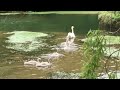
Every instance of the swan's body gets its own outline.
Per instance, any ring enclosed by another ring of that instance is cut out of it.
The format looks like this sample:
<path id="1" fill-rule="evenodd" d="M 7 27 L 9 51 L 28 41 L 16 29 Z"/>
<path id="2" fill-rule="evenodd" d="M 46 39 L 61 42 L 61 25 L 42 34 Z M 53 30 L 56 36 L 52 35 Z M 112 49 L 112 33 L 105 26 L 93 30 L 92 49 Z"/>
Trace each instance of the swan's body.
<path id="1" fill-rule="evenodd" d="M 36 67 L 43 67 L 50 66 L 52 64 L 48 62 L 37 62 L 36 65 Z"/>
<path id="2" fill-rule="evenodd" d="M 27 62 L 24 62 L 24 65 L 36 65 L 37 61 L 31 60 Z"/>
<path id="3" fill-rule="evenodd" d="M 28 61 L 24 62 L 24 65 L 36 65 L 36 63 L 40 60 L 42 59 L 40 58 L 38 58 L 37 61 L 33 60 Z"/>
<path id="4" fill-rule="evenodd" d="M 69 45 L 74 42 L 75 36 L 74 31 L 73 27 L 74 29 L 74 26 L 71 26 L 72 32 L 69 32 L 66 38 L 66 44 Z"/>
<path id="5" fill-rule="evenodd" d="M 53 58 L 51 59 L 56 59 L 60 57 L 60 56 L 64 56 L 63 55 L 56 52 L 55 52 L 51 54 L 49 54 L 50 59 Z"/>
<path id="6" fill-rule="evenodd" d="M 24 65 L 33 65 L 37 67 L 43 67 L 50 66 L 52 64 L 49 62 L 39 62 L 40 57 L 37 61 L 33 60 L 28 61 L 24 62 Z"/>
<path id="7" fill-rule="evenodd" d="M 43 67 L 50 66 L 52 64 L 49 62 L 42 62 L 44 61 L 40 62 L 39 60 L 40 59 L 38 59 L 35 66 L 38 67 Z"/>

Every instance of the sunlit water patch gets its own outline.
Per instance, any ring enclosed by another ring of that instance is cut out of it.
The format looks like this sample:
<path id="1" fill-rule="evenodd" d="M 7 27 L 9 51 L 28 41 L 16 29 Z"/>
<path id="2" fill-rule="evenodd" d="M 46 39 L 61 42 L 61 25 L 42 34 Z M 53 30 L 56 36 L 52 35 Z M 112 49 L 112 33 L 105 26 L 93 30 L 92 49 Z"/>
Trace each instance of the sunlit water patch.
<path id="1" fill-rule="evenodd" d="M 116 44 L 120 44 L 120 36 L 106 36 L 108 35 L 104 36 L 105 40 L 106 40 L 106 44 L 109 45 Z M 83 42 L 84 42 L 88 39 L 90 38 L 85 38 L 80 40 Z M 94 41 L 96 37 L 93 37 L 92 40 Z"/>
<path id="2" fill-rule="evenodd" d="M 14 49 L 20 51 L 32 51 L 37 49 L 41 47 L 47 46 L 47 45 L 44 41 L 46 40 L 41 37 L 45 37 L 49 35 L 44 33 L 39 32 L 35 32 L 25 31 L 13 31 L 15 32 L 8 33 L 6 34 L 11 34 L 13 35 L 9 36 L 7 41 L 6 42 L 10 44 L 6 47 L 12 49 Z"/>
<path id="3" fill-rule="evenodd" d="M 111 54 L 111 57 L 116 57 L 120 59 L 120 50 L 113 47 L 106 47 L 106 50 L 104 52 L 106 56 L 110 56 Z"/>
<path id="4" fill-rule="evenodd" d="M 120 79 L 120 71 L 116 71 L 118 72 L 108 72 L 108 74 L 102 73 L 102 75 L 97 78 L 99 79 L 109 79 L 111 78 L 109 77 L 114 75 L 114 79 Z"/>
<path id="5" fill-rule="evenodd" d="M 115 57 L 120 58 L 120 52 L 119 48 L 116 48 L 114 47 L 118 45 L 119 47 L 120 43 L 120 36 L 109 36 L 108 35 L 104 36 L 104 37 L 106 41 L 106 44 L 107 46 L 104 51 L 105 55 L 106 56 L 110 56 L 111 54 L 111 57 Z M 84 38 L 86 39 L 81 39 L 82 42 L 84 42 L 88 39 L 89 41 L 89 38 Z M 94 41 L 96 37 L 93 37 L 92 40 Z M 108 48 L 108 46 L 109 46 L 109 47 Z"/>

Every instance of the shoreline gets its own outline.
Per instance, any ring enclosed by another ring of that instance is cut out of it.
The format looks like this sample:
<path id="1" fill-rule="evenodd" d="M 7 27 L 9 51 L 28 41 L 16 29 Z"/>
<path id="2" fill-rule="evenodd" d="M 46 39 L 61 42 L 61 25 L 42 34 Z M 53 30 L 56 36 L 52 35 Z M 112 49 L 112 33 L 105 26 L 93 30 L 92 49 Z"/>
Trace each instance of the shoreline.
<path id="1" fill-rule="evenodd" d="M 18 12 L 4 13 L 0 13 L 0 15 L 11 15 L 24 14 L 97 14 L 101 11 L 50 11 L 46 12 L 48 11 L 44 12 L 34 12 L 30 11 L 26 12 L 19 12 L 18 10 Z"/>

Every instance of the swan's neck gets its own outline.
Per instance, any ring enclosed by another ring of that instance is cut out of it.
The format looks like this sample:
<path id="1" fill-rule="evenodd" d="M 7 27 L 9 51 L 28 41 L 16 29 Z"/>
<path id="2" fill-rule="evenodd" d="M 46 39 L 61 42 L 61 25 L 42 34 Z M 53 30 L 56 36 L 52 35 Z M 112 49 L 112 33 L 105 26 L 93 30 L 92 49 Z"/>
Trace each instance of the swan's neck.
<path id="1" fill-rule="evenodd" d="M 73 27 L 72 29 L 72 33 L 74 33 Z"/>
<path id="2" fill-rule="evenodd" d="M 38 58 L 37 61 L 38 62 L 40 62 Z"/>

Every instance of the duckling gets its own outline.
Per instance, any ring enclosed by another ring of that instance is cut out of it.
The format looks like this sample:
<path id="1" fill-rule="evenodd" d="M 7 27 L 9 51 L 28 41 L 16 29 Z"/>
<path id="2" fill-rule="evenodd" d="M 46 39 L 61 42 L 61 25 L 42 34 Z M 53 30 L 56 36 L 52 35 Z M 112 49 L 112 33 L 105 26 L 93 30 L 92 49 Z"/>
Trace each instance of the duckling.
<path id="1" fill-rule="evenodd" d="M 52 64 L 49 62 L 42 62 L 44 61 L 40 62 L 38 61 L 40 60 L 37 60 L 36 67 L 43 67 L 50 66 Z"/>
<path id="2" fill-rule="evenodd" d="M 33 60 L 29 60 L 31 61 L 26 61 L 25 60 L 24 65 L 36 65 L 37 61 Z"/>

